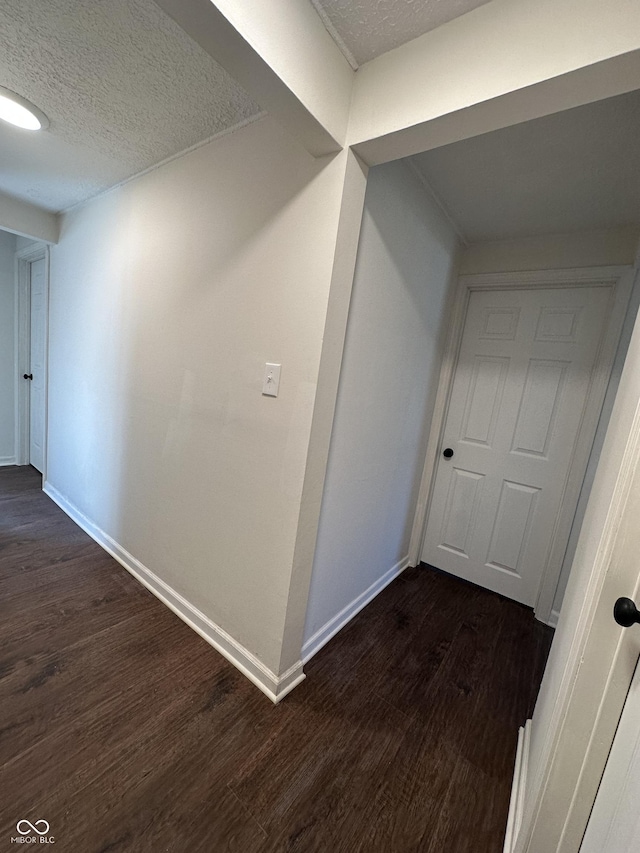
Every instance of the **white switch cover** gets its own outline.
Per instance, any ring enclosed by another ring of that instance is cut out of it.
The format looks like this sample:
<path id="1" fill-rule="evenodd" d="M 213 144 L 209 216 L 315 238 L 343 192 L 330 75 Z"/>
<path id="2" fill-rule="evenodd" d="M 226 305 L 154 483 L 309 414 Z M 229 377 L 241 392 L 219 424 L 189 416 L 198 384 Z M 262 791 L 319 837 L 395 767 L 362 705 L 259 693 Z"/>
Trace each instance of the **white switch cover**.
<path id="1" fill-rule="evenodd" d="M 270 396 L 277 397 L 280 378 L 281 364 L 266 363 L 265 368 L 262 394 Z"/>

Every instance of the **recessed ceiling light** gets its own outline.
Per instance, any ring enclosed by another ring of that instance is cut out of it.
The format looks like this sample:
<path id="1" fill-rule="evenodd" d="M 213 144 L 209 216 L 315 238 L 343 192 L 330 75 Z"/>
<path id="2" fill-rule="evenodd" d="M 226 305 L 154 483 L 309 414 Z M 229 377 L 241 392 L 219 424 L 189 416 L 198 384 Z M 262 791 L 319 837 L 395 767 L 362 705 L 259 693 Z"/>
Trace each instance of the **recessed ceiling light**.
<path id="1" fill-rule="evenodd" d="M 10 90 L 0 86 L 0 119 L 18 127 L 29 130 L 40 130 L 48 127 L 49 122 L 45 114 L 26 99 Z"/>

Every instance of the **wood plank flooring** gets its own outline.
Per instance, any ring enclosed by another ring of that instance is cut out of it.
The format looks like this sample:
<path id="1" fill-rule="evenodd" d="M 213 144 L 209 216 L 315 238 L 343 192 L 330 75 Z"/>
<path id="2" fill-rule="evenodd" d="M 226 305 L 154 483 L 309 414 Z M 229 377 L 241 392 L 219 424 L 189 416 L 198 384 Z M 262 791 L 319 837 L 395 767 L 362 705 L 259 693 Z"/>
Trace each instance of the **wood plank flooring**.
<path id="1" fill-rule="evenodd" d="M 40 476 L 31 468 L 0 469 L 0 851 L 15 850 L 16 821 L 48 820 L 58 853 L 142 853 L 207 851 L 335 853 L 501 853 L 519 725 L 531 714 L 553 632 L 535 621 L 529 609 L 425 567 L 407 570 L 306 666 L 307 680 L 277 707 L 111 559 L 40 491 Z"/>

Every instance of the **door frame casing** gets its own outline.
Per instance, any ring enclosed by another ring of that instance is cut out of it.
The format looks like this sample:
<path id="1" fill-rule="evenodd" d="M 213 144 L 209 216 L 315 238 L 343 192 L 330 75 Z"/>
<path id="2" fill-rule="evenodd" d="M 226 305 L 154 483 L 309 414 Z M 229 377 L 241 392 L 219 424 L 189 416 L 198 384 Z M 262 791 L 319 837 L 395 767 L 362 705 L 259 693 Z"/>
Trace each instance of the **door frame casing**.
<path id="1" fill-rule="evenodd" d="M 612 369 L 632 288 L 635 272 L 632 266 L 597 267 L 474 274 L 459 276 L 442 363 L 409 548 L 409 564 L 415 566 L 420 560 L 432 498 L 439 455 L 471 294 L 476 291 L 544 289 L 574 287 L 591 287 L 598 284 L 607 284 L 613 289 L 613 302 L 606 330 L 591 374 L 585 411 L 578 436 L 573 448 L 571 465 L 564 489 L 560 512 L 555 527 L 534 610 L 537 618 L 546 623 L 555 622 L 552 616 L 553 602 L 564 561 L 564 555 L 574 519 L 581 488 Z"/>
<path id="2" fill-rule="evenodd" d="M 15 357 L 16 377 L 15 408 L 15 456 L 17 465 L 28 465 L 30 456 L 30 400 L 29 385 L 22 378 L 30 363 L 31 331 L 31 293 L 30 266 L 33 261 L 45 260 L 45 290 L 44 393 L 44 442 L 43 446 L 44 460 L 43 482 L 46 482 L 48 425 L 48 397 L 49 301 L 49 279 L 50 257 L 49 246 L 44 243 L 18 250 L 15 256 L 15 280 L 16 284 L 15 315 Z"/>

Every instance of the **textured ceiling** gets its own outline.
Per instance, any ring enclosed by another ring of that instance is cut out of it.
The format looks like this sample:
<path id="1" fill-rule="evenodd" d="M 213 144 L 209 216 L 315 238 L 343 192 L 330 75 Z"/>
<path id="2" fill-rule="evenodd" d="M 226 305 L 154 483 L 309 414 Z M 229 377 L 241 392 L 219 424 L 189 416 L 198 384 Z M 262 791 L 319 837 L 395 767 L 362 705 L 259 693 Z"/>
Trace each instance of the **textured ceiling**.
<path id="1" fill-rule="evenodd" d="M 150 0 L 2 0 L 0 11 L 0 84 L 28 98 L 48 115 L 51 123 L 48 131 L 34 134 L 0 123 L 0 190 L 53 210 L 63 210 L 171 156 L 259 114 L 260 108 L 239 85 Z"/>
<path id="2" fill-rule="evenodd" d="M 311 0 L 333 38 L 354 68 L 490 1 L 488 0 Z"/>
<path id="3" fill-rule="evenodd" d="M 469 242 L 640 224 L 640 90 L 627 94 L 500 130 L 417 155 L 412 159 Z"/>

